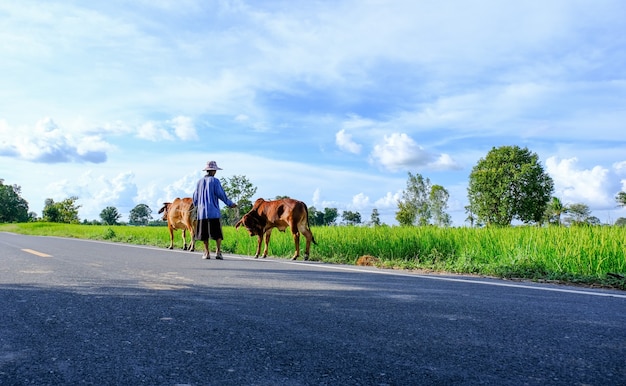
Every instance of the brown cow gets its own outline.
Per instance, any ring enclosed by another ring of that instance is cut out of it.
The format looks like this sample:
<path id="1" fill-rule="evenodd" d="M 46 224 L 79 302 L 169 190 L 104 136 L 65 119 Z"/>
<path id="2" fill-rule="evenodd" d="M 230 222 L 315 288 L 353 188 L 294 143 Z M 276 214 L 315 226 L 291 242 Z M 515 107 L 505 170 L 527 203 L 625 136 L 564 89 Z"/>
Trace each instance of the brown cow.
<path id="1" fill-rule="evenodd" d="M 197 217 L 196 210 L 193 204 L 192 198 L 188 197 L 186 198 L 177 198 L 171 203 L 164 203 L 163 206 L 158 213 L 163 213 L 163 220 L 167 222 L 170 235 L 170 244 L 169 249 L 173 249 L 174 243 L 174 238 L 173 234 L 175 229 L 182 229 L 183 245 L 184 250 L 195 251 L 195 230 L 197 222 Z M 187 246 L 186 233 L 190 232 L 191 240 L 189 246 Z"/>
<path id="2" fill-rule="evenodd" d="M 270 201 L 260 198 L 255 201 L 252 209 L 241 218 L 235 226 L 237 230 L 241 224 L 246 227 L 251 236 L 258 236 L 258 243 L 256 251 L 255 258 L 259 258 L 263 237 L 265 235 L 265 246 L 263 254 L 263 258 L 267 257 L 270 238 L 272 229 L 275 227 L 284 232 L 289 226 L 293 234 L 295 245 L 295 254 L 291 260 L 296 260 L 300 254 L 300 232 L 306 239 L 306 247 L 304 256 L 304 260 L 308 260 L 309 256 L 311 242 L 317 244 L 309 227 L 308 212 L 307 205 L 300 201 L 288 198 Z"/>

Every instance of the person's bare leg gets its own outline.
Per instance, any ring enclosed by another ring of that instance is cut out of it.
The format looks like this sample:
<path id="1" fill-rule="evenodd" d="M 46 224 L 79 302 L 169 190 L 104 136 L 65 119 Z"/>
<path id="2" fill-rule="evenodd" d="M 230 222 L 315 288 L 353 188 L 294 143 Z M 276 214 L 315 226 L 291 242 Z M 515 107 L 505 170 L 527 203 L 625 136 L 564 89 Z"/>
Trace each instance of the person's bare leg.
<path id="1" fill-rule="evenodd" d="M 203 240 L 204 248 L 204 253 L 202 258 L 205 259 L 210 259 L 209 242 L 209 240 Z"/>
<path id="2" fill-rule="evenodd" d="M 221 251 L 221 245 L 222 239 L 217 239 L 216 242 L 216 259 L 220 259 L 221 260 L 223 259 Z"/>

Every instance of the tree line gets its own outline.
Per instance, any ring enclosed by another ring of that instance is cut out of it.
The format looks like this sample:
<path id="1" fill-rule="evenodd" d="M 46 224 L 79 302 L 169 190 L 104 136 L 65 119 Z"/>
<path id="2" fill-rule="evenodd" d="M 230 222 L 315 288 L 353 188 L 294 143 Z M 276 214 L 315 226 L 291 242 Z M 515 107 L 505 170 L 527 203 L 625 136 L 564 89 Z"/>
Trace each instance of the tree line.
<path id="1" fill-rule="evenodd" d="M 469 176 L 468 195 L 469 204 L 465 208 L 467 216 L 466 221 L 471 226 L 510 226 L 515 220 L 525 224 L 584 225 L 600 225 L 600 220 L 591 214 L 589 207 L 582 203 L 565 204 L 558 198 L 553 196 L 554 184 L 550 176 L 544 171 L 537 155 L 526 148 L 515 146 L 493 147 L 473 168 Z M 431 183 L 429 178 L 409 172 L 406 188 L 397 204 L 396 219 L 400 226 L 451 226 L 451 216 L 447 213 L 449 193 L 443 186 Z M 0 222 L 25 222 L 38 220 L 65 223 L 79 223 L 77 197 L 73 196 L 58 202 L 47 198 L 40 219 L 35 212 L 28 212 L 28 202 L 21 197 L 21 188 L 16 185 L 5 185 L 4 180 L 0 178 Z M 244 176 L 221 177 L 222 184 L 228 197 L 239 205 L 236 209 L 222 208 L 222 221 L 228 225 L 234 225 L 242 215 L 252 208 L 252 198 L 258 189 Z M 152 218 L 152 209 L 146 204 L 138 204 L 129 213 L 128 225 L 158 226 L 166 224 L 164 220 Z M 327 226 L 338 225 L 339 214 L 337 208 L 324 208 L 320 211 L 312 205 L 309 209 L 309 221 L 312 226 Z M 382 225 L 378 210 L 373 208 L 369 221 L 363 222 L 360 212 L 347 210 L 342 212 L 340 224 L 377 226 Z M 108 206 L 100 212 L 100 221 L 83 221 L 84 224 L 120 224 L 121 215 L 116 207 Z M 626 206 L 626 192 L 620 192 L 614 197 L 619 206 Z M 626 218 L 618 218 L 614 225 L 626 226 Z M 275 199 L 286 198 L 277 195 Z"/>

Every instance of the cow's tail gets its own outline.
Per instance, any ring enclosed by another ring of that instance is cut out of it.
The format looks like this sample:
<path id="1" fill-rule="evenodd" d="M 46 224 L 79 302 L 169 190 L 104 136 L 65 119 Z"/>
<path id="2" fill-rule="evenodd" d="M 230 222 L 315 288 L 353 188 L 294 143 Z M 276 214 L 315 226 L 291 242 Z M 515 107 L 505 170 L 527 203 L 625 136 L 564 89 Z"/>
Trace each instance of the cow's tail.
<path id="1" fill-rule="evenodd" d="M 309 216 L 308 207 L 309 206 L 305 205 L 306 216 L 307 222 L 307 228 L 308 228 L 311 233 L 312 237 L 312 243 L 316 245 L 317 245 L 317 243 L 313 234 L 312 231 L 310 231 L 310 227 Z"/>

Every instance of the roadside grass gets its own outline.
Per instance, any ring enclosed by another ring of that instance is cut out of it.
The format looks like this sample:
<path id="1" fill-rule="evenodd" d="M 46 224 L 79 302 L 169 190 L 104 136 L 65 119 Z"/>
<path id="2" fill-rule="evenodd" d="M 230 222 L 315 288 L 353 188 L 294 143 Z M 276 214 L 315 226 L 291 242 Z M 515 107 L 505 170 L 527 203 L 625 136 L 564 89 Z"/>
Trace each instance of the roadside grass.
<path id="1" fill-rule="evenodd" d="M 311 260 L 352 265 L 362 254 L 378 257 L 380 268 L 418 270 L 491 276 L 515 280 L 527 280 L 612 288 L 626 290 L 626 228 L 611 226 L 573 227 L 442 228 L 433 227 L 370 227 L 338 226 L 334 227 L 313 227 L 312 231 L 318 244 L 311 247 Z M 0 231 L 37 235 L 80 238 L 164 247 L 169 246 L 169 233 L 166 227 L 151 227 L 88 225 L 34 222 L 15 224 L 0 224 Z M 256 250 L 257 238 L 251 237 L 244 229 L 225 226 L 222 248 L 226 252 L 253 256 Z M 269 256 L 288 258 L 294 254 L 294 243 L 290 231 L 280 232 L 274 229 L 269 249 Z M 174 235 L 174 248 L 182 248 L 182 231 L 176 231 Z M 304 237 L 301 237 L 301 254 L 304 254 Z M 196 241 L 196 250 L 202 250 L 201 243 Z"/>

